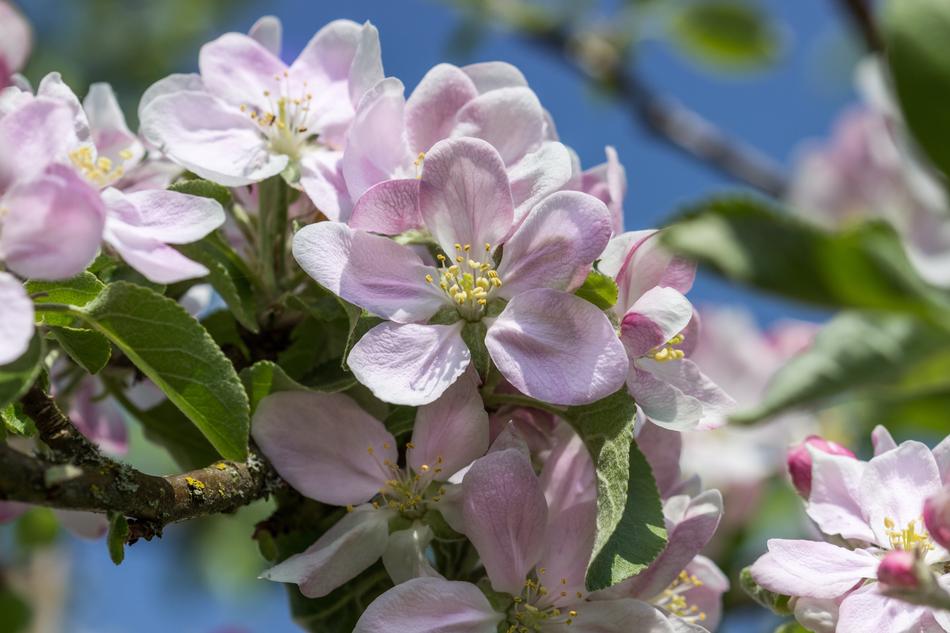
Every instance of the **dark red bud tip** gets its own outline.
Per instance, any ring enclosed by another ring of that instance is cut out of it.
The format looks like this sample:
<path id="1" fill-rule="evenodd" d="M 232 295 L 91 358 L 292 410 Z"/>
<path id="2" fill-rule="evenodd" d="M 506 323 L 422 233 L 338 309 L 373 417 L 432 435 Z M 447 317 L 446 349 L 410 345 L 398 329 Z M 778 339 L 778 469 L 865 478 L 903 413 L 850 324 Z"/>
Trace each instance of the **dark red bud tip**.
<path id="1" fill-rule="evenodd" d="M 887 553 L 880 563 L 877 572 L 878 580 L 889 587 L 911 590 L 918 589 L 920 584 L 916 568 L 916 558 L 913 551 L 894 550 Z"/>

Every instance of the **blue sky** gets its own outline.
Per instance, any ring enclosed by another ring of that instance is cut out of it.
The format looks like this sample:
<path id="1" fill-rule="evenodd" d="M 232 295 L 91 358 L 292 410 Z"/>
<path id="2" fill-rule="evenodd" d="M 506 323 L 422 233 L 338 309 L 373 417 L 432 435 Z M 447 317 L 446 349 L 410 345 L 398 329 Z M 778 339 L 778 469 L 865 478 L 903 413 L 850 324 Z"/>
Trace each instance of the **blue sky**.
<path id="1" fill-rule="evenodd" d="M 688 104 L 729 133 L 738 136 L 788 167 L 802 139 L 826 136 L 838 112 L 851 100 L 848 36 L 831 0 L 762 0 L 786 26 L 785 49 L 781 64 L 765 73 L 739 77 L 707 74 L 658 39 L 641 47 L 638 67 L 654 87 Z M 107 633 L 166 633 L 280 632 L 293 630 L 280 587 L 267 585 L 258 593 L 221 597 L 197 581 L 182 551 L 188 533 L 172 526 L 163 540 L 133 546 L 119 569 L 109 562 L 104 543 L 74 543 L 69 631 Z M 451 59 L 455 62 L 504 60 L 518 65 L 555 119 L 562 140 L 575 148 L 586 166 L 602 162 L 604 145 L 615 145 L 627 169 L 630 186 L 625 208 L 627 228 L 645 228 L 662 222 L 681 205 L 713 192 L 733 189 L 735 185 L 661 144 L 633 122 L 625 110 L 597 98 L 559 61 L 500 31 L 486 38 L 471 59 Z M 322 24 L 334 18 L 371 19 L 380 29 L 386 73 L 401 78 L 410 92 L 428 68 L 446 59 L 446 49 L 457 22 L 457 14 L 444 5 L 422 0 L 350 0 L 346 3 L 305 0 L 260 2 L 232 24 L 221 24 L 219 31 L 246 30 L 260 13 L 274 13 L 285 21 L 285 57 L 292 58 Z M 698 304 L 740 302 L 751 306 L 764 323 L 787 315 L 818 316 L 816 312 L 755 297 L 702 274 L 691 296 Z M 730 627 L 729 633 L 765 629 Z"/>

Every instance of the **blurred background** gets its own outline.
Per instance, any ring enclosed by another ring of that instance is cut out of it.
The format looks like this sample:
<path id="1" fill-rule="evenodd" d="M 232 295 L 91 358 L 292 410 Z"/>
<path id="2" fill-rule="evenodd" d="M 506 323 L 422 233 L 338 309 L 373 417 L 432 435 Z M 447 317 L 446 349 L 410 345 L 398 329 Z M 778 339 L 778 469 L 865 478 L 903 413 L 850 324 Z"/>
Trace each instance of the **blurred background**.
<path id="1" fill-rule="evenodd" d="M 195 71 L 200 45 L 226 31 L 246 31 L 259 16 L 272 13 L 284 21 L 283 57 L 291 61 L 319 27 L 334 18 L 372 21 L 380 30 L 386 74 L 399 77 L 410 91 L 429 68 L 440 62 L 508 61 L 519 67 L 554 118 L 562 141 L 576 149 L 585 168 L 603 162 L 605 145 L 615 146 L 630 183 L 624 205 L 627 230 L 658 226 L 690 202 L 716 191 L 742 189 L 745 185 L 680 150 L 648 130 L 602 69 L 619 65 L 650 94 L 689 110 L 760 156 L 762 168 L 789 176 L 807 139 L 828 137 L 838 116 L 856 101 L 852 74 L 865 48 L 836 0 L 750 0 L 739 2 L 656 0 L 535 2 L 403 0 L 399 1 L 213 0 L 21 0 L 18 4 L 35 27 L 35 47 L 25 74 L 35 85 L 45 73 L 57 69 L 80 96 L 92 81 L 109 82 L 116 88 L 134 130 L 137 98 L 147 86 L 169 73 Z M 255 579 L 264 564 L 251 537 L 254 524 L 267 516 L 269 507 L 262 502 L 236 515 L 170 527 L 161 539 L 131 546 L 120 568 L 111 564 L 103 541 L 83 541 L 62 530 L 52 512 L 35 508 L 15 523 L 0 526 L 0 632 L 19 630 L 31 600 L 33 632 L 121 633 L 125 632 L 242 633 L 296 631 L 283 587 Z M 778 477 L 757 493 L 763 502 L 716 545 L 730 577 L 762 551 L 765 536 L 800 534 L 803 524 L 795 495 Z M 699 307 L 742 305 L 763 328 L 793 317 L 810 321 L 824 320 L 826 313 L 747 292 L 702 274 L 690 296 Z M 772 616 L 745 602 L 737 589 L 726 599 L 731 609 L 721 630 L 730 633 L 756 633 L 774 629 Z M 176 467 L 132 429 L 130 461 L 151 473 L 172 472 Z M 553 42 L 550 33 L 566 36 Z"/>

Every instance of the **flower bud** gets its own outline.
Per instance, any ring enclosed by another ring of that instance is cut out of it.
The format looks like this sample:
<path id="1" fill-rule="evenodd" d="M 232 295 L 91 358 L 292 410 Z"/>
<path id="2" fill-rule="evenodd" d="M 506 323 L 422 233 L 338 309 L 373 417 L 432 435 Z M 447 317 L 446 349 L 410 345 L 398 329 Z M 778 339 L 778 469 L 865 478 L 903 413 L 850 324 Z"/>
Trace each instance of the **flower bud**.
<path id="1" fill-rule="evenodd" d="M 812 483 L 812 458 L 808 447 L 833 455 L 840 455 L 855 458 L 855 454 L 845 447 L 816 435 L 811 435 L 802 442 L 789 449 L 787 456 L 787 468 L 796 489 L 803 498 L 807 499 L 810 495 Z"/>
<path id="2" fill-rule="evenodd" d="M 878 580 L 883 584 L 891 588 L 909 590 L 914 590 L 920 588 L 920 583 L 916 567 L 917 562 L 915 552 L 903 550 L 894 550 L 887 553 L 880 562 L 877 573 Z"/>
<path id="3" fill-rule="evenodd" d="M 939 492 L 926 500 L 924 504 L 923 517 L 925 525 L 933 541 L 945 548 L 950 549 L 950 484 Z"/>

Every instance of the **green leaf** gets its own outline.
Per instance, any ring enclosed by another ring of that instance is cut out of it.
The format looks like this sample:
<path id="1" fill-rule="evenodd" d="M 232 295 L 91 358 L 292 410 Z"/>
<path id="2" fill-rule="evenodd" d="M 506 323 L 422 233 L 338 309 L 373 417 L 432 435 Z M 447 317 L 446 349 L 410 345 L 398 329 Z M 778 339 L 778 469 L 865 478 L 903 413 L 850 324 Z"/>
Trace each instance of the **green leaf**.
<path id="1" fill-rule="evenodd" d="M 945 174 L 950 175 L 950 110 L 946 106 L 946 97 L 950 92 L 950 57 L 947 53 L 947 44 L 950 40 L 950 4 L 943 0 L 888 0 L 884 13 L 883 27 L 886 43 L 886 52 L 898 99 L 907 124 L 919 144 L 933 161 Z"/>
<path id="2" fill-rule="evenodd" d="M 181 180 L 168 186 L 167 190 L 200 197 L 214 199 L 224 207 L 230 206 L 232 199 L 230 192 L 227 188 L 207 180 L 198 178 L 194 179 Z"/>
<path id="3" fill-rule="evenodd" d="M 823 400 L 853 389 L 869 388 L 894 382 L 906 371 L 911 362 L 916 362 L 932 353 L 950 345 L 950 334 L 931 327 L 915 319 L 901 315 L 889 314 L 844 313 L 837 316 L 822 329 L 809 349 L 792 359 L 771 379 L 766 393 L 756 408 L 733 417 L 733 421 L 740 423 L 754 422 L 794 407 Z"/>
<path id="4" fill-rule="evenodd" d="M 470 351 L 471 355 L 471 361 L 479 376 L 484 380 L 488 373 L 492 362 L 485 343 L 485 339 L 487 332 L 487 326 L 483 320 L 476 322 L 465 322 L 462 328 L 461 337 Z"/>
<path id="5" fill-rule="evenodd" d="M 0 633 L 20 633 L 27 631 L 32 619 L 32 611 L 30 605 L 18 595 L 5 586 L 0 586 Z"/>
<path id="6" fill-rule="evenodd" d="M 0 420 L 4 424 L 0 428 L 4 433 L 15 435 L 28 437 L 32 437 L 36 432 L 35 424 L 24 412 L 19 402 L 13 402 L 0 410 Z M 0 438 L 4 434 L 0 433 Z"/>
<path id="7" fill-rule="evenodd" d="M 729 196 L 711 199 L 695 207 L 674 224 L 664 230 L 663 241 L 673 250 L 698 261 L 727 278 L 789 298 L 829 307 L 890 310 L 909 313 L 942 323 L 950 306 L 946 298 L 922 281 L 907 258 L 898 236 L 888 225 L 878 222 L 863 224 L 839 233 L 826 232 L 754 198 L 742 196 Z"/>
<path id="8" fill-rule="evenodd" d="M 782 39 L 780 30 L 762 8 L 747 0 L 691 0 L 673 14 L 670 24 L 670 33 L 673 42 L 685 52 L 700 62 L 729 69 L 740 69 L 762 67 L 775 62 L 781 50 Z"/>
<path id="9" fill-rule="evenodd" d="M 280 366 L 270 361 L 260 361 L 241 372 L 241 378 L 250 401 L 251 411 L 255 411 L 261 400 L 272 393 L 283 391 L 308 391 L 309 389 L 289 377 Z"/>
<path id="10" fill-rule="evenodd" d="M 592 591 L 609 587 L 643 571 L 660 553 L 665 546 L 667 537 L 659 493 L 651 470 L 645 458 L 632 439 L 634 421 L 636 416 L 636 404 L 623 388 L 616 393 L 590 405 L 569 408 L 564 415 L 584 441 L 595 464 L 597 480 L 597 532 L 591 561 L 587 572 L 586 585 Z"/>
<path id="11" fill-rule="evenodd" d="M 39 333 L 35 333 L 29 344 L 27 351 L 18 359 L 5 365 L 0 365 L 0 409 L 16 400 L 26 392 L 37 378 L 42 368 L 42 362 L 45 352 L 45 347 L 42 337 Z"/>
<path id="12" fill-rule="evenodd" d="M 349 330 L 345 347 L 342 359 L 342 366 L 347 369 L 346 360 L 352 347 L 371 329 L 384 321 L 379 318 L 360 308 L 347 303 L 341 299 L 340 301 L 347 313 L 349 321 Z"/>
<path id="13" fill-rule="evenodd" d="M 385 428 L 398 440 L 402 436 L 409 436 L 413 430 L 417 411 L 415 407 L 401 405 L 397 405 L 392 407 L 391 411 L 384 421 Z"/>
<path id="14" fill-rule="evenodd" d="M 218 453 L 201 432 L 181 412 L 177 407 L 168 400 L 142 412 L 126 401 L 121 403 L 140 424 L 146 439 L 166 450 L 178 466 L 185 470 L 190 470 L 205 467 L 218 460 Z"/>
<path id="15" fill-rule="evenodd" d="M 18 519 L 16 526 L 17 543 L 25 549 L 39 548 L 46 547 L 54 543 L 59 534 L 60 525 L 58 519 L 51 509 L 43 507 L 32 507 Z"/>
<path id="16" fill-rule="evenodd" d="M 574 294 L 588 301 L 603 310 L 607 310 L 615 305 L 618 299 L 619 290 L 615 281 L 609 276 L 594 270 L 588 275 L 583 284 Z"/>
<path id="17" fill-rule="evenodd" d="M 217 231 L 197 242 L 175 246 L 181 253 L 205 266 L 210 271 L 207 280 L 218 293 L 241 325 L 255 333 L 259 331 L 256 314 L 257 309 L 251 273 L 244 262 Z"/>
<path id="18" fill-rule="evenodd" d="M 125 282 L 116 282 L 108 286 L 96 299 L 77 312 L 87 323 L 108 338 L 192 421 L 224 458 L 243 461 L 246 457 L 249 425 L 249 404 L 240 381 L 233 367 L 204 328 L 177 303 L 146 288 Z"/>
<path id="19" fill-rule="evenodd" d="M 756 603 L 770 610 L 779 615 L 791 615 L 792 611 L 789 605 L 790 597 L 771 592 L 763 588 L 756 583 L 751 574 L 750 569 L 747 567 L 740 572 L 740 586 Z"/>
<path id="20" fill-rule="evenodd" d="M 123 514 L 115 512 L 109 512 L 109 526 L 107 540 L 107 545 L 110 558 L 115 565 L 120 565 L 124 559 L 124 547 L 129 534 L 129 526 L 126 518 Z"/>
<path id="21" fill-rule="evenodd" d="M 111 357 L 111 346 L 108 339 L 97 331 L 83 328 L 76 328 L 65 326 L 49 326 L 49 332 L 73 361 L 90 374 L 96 374 L 104 368 Z"/>
<path id="22" fill-rule="evenodd" d="M 27 292 L 32 295 L 42 295 L 34 298 L 34 302 L 40 306 L 46 303 L 52 303 L 79 306 L 83 306 L 95 299 L 105 286 L 96 276 L 89 272 L 84 272 L 74 278 L 58 281 L 28 281 L 25 285 Z M 67 313 L 57 312 L 45 312 L 37 311 L 37 322 L 51 325 L 70 326 L 74 318 Z"/>

